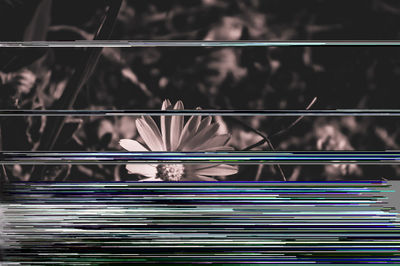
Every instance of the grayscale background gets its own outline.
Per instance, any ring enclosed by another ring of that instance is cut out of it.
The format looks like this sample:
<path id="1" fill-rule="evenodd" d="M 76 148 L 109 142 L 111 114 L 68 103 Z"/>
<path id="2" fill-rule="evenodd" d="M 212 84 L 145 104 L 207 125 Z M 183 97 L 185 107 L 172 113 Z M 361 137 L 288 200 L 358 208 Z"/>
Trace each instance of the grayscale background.
<path id="1" fill-rule="evenodd" d="M 160 109 L 163 100 L 183 101 L 187 109 L 268 110 L 303 110 L 313 102 L 311 109 L 399 109 L 400 55 L 396 46 L 338 46 L 300 47 L 226 47 L 219 48 L 189 47 L 104 48 L 92 75 L 83 85 L 72 104 L 73 109 L 95 110 L 114 109 Z M 115 26 L 110 38 L 116 40 L 370 40 L 395 40 L 399 38 L 400 4 L 396 1 L 382 0 L 340 1 L 307 0 L 303 1 L 226 1 L 212 0 L 180 1 L 137 1 L 125 0 L 115 22 Z M 270 139 L 277 151 L 297 151 L 352 150 L 374 151 L 399 150 L 400 140 L 399 118 L 395 117 L 305 117 L 292 127 L 296 117 L 254 117 L 214 118 L 221 126 L 223 132 L 231 134 L 230 146 L 239 151 L 260 141 L 256 131 L 271 135 L 281 130 L 285 133 Z M 66 87 L 80 71 L 81 61 L 91 50 L 86 48 L 4 48 L 0 49 L 0 110 L 30 109 L 59 109 L 59 99 L 66 93 Z M 54 0 L 32 1 L 0 0 L 0 41 L 75 40 L 90 40 L 99 28 L 108 1 L 72 1 Z M 138 139 L 134 117 L 69 117 L 54 149 L 61 151 L 114 151 L 123 150 L 117 143 L 122 138 Z M 398 166 L 347 166 L 332 165 L 328 166 L 282 166 L 288 180 L 299 181 L 397 179 L 400 173 Z M 40 147 L 44 128 L 49 124 L 45 117 L 1 117 L 1 150 L 14 151 L 34 151 Z M 106 166 L 52 167 L 46 180 L 92 181 L 101 180 L 137 180 L 137 176 L 127 174 L 124 167 Z M 227 180 L 283 180 L 277 166 L 241 166 L 239 173 Z M 30 166 L 6 166 L 4 171 L 8 180 L 30 180 Z M 271 150 L 267 144 L 253 148 L 257 150 Z"/>

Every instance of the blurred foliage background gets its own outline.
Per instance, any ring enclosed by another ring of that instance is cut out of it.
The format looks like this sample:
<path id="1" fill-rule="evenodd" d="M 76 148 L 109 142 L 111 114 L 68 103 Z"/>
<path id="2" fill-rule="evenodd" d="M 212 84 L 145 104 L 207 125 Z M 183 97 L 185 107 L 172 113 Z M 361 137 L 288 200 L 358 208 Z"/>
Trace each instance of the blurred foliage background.
<path id="1" fill-rule="evenodd" d="M 312 109 L 399 109 L 400 53 L 396 46 L 313 47 L 179 48 L 104 48 L 91 77 L 83 83 L 77 98 L 71 101 L 75 109 L 160 109 L 162 100 L 167 98 L 173 101 L 182 100 L 187 108 L 246 109 L 304 109 L 317 97 Z M 161 0 L 141 1 L 123 0 L 110 39 L 163 40 L 351 40 L 395 40 L 399 39 L 400 2 L 392 0 L 360 0 L 350 1 L 306 0 L 300 1 L 290 0 L 183 0 L 165 1 Z M 66 88 L 82 63 L 81 59 L 92 50 L 85 48 L 0 48 L 0 109 L 42 109 L 57 108 Z M 112 5 L 117 1 L 79 0 L 0 0 L 0 41 L 71 40 L 92 40 L 104 19 L 106 7 Z M 306 117 L 288 131 L 271 139 L 276 150 L 399 150 L 400 128 L 399 118 L 349 117 Z M 137 138 L 134 117 L 101 118 L 97 117 L 70 118 L 66 121 L 53 149 L 58 150 L 82 151 L 121 150 L 117 142 L 122 138 Z M 282 166 L 287 180 L 296 181 L 356 179 L 395 179 L 400 177 L 400 168 L 396 166 L 381 166 L 332 165 L 328 166 Z M 294 118 L 252 117 L 231 119 L 215 117 L 221 125 L 221 130 L 232 134 L 231 145 L 239 151 L 261 140 L 256 131 L 271 135 L 289 127 Z M 39 150 L 48 119 L 44 117 L 21 117 L 17 118 L 1 118 L 1 150 Z M 48 166 L 41 180 L 136 180 L 136 176 L 128 175 L 123 167 L 100 166 Z M 235 180 L 282 180 L 279 168 L 272 166 L 242 166 L 238 175 L 229 178 Z M 3 166 L 3 176 L 10 180 L 31 180 L 33 166 Z M 266 143 L 254 149 L 271 149 Z"/>

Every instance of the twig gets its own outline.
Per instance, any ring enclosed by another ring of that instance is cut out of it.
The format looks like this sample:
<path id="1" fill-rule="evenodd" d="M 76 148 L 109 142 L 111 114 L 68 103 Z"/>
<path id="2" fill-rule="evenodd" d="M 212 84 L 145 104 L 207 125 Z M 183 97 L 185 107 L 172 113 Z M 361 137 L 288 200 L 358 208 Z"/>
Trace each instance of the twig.
<path id="1" fill-rule="evenodd" d="M 263 144 L 267 142 L 268 139 L 272 139 L 272 138 L 283 134 L 290 130 L 292 128 L 305 117 L 303 116 L 301 116 L 298 118 L 293 122 L 286 128 L 270 135 L 268 137 L 265 135 L 259 135 L 263 137 L 263 139 L 254 144 L 251 145 L 243 149 L 245 151 L 250 150 Z M 306 110 L 309 110 L 317 100 L 317 97 L 314 97 L 310 104 L 306 107 Z"/>
<path id="2" fill-rule="evenodd" d="M 272 138 L 283 134 L 290 130 L 292 128 L 301 121 L 304 117 L 305 116 L 300 116 L 286 128 L 279 131 L 270 135 L 269 134 L 269 138 Z M 317 97 L 314 97 L 310 104 L 307 106 L 305 110 L 309 110 L 314 104 L 317 100 Z"/>
<path id="3" fill-rule="evenodd" d="M 265 139 L 269 138 L 265 134 L 258 130 L 253 128 L 245 123 L 245 122 L 240 119 L 239 119 L 235 117 L 228 116 L 224 118 L 228 120 L 232 120 L 238 123 L 244 127 L 246 129 L 255 133 L 260 136 L 264 139 Z"/>
<path id="4" fill-rule="evenodd" d="M 241 120 L 237 118 L 233 117 L 226 117 L 228 118 L 235 121 L 239 123 L 248 130 L 253 132 L 257 134 L 263 138 L 263 143 L 267 142 L 267 143 L 269 147 L 272 151 L 275 151 L 274 147 L 271 142 L 267 135 L 266 135 L 258 130 L 251 127 Z M 286 178 L 284 173 L 280 165 L 276 163 L 276 168 L 277 166 L 278 170 L 280 173 L 283 180 L 286 181 Z M 244 151 L 249 150 L 246 148 L 242 150 Z"/>
<path id="5" fill-rule="evenodd" d="M 283 171 L 283 170 L 279 164 L 277 164 L 275 165 L 279 172 L 283 180 L 283 181 L 287 181 L 286 177 Z M 272 143 L 269 139 L 267 139 L 267 143 L 269 147 L 272 151 L 276 151 Z"/>
<path id="6" fill-rule="evenodd" d="M 255 133 L 262 137 L 262 140 L 243 149 L 243 151 L 247 151 L 257 147 L 265 143 L 267 143 L 267 144 L 272 151 L 276 151 L 271 141 L 271 138 L 284 134 L 292 128 L 304 118 L 304 116 L 300 116 L 286 128 L 270 135 L 268 136 L 257 130 L 249 126 L 245 123 L 239 119 L 233 118 L 232 119 L 239 122 L 242 125 L 247 129 L 254 132 Z M 283 180 L 285 181 L 287 180 L 282 168 L 279 164 L 275 164 Z M 255 180 L 257 181 L 259 178 L 261 174 L 263 167 L 260 165 L 258 168 Z M 306 110 L 308 110 L 313 106 L 317 99 L 317 97 L 314 97 L 310 104 L 306 107 Z"/>
<path id="7" fill-rule="evenodd" d="M 268 139 L 264 138 L 263 139 L 254 144 L 251 145 L 243 149 L 243 151 L 245 151 L 252 150 L 252 149 L 257 147 L 260 146 L 266 142 L 268 141 L 266 140 Z"/>

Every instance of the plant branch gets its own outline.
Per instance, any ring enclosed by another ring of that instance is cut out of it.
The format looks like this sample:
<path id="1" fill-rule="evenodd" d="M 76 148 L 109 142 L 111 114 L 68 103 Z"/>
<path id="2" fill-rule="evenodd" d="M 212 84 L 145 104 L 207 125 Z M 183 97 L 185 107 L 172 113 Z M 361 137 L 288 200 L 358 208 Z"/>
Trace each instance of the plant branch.
<path id="1" fill-rule="evenodd" d="M 278 164 L 275 165 L 275 166 L 278 170 L 283 180 L 283 181 L 287 181 L 286 177 L 281 166 Z M 271 141 L 269 141 L 271 140 L 267 138 L 267 143 L 269 147 L 272 151 L 276 151 Z"/>
<path id="2" fill-rule="evenodd" d="M 268 137 L 265 135 L 259 135 L 263 137 L 263 139 L 243 149 L 245 151 L 250 150 L 264 144 L 264 143 L 268 142 L 268 139 L 272 139 L 272 138 L 283 134 L 287 132 L 297 124 L 305 117 L 303 116 L 301 116 L 298 118 L 293 122 L 286 128 L 270 135 Z M 317 99 L 317 97 L 314 97 L 310 104 L 306 107 L 306 110 L 308 110 L 313 106 Z"/>
<path id="3" fill-rule="evenodd" d="M 275 151 L 274 147 L 271 142 L 267 135 L 266 135 L 260 131 L 251 127 L 241 120 L 237 118 L 233 117 L 227 117 L 227 118 L 235 121 L 242 125 L 244 128 L 255 133 L 263 138 L 262 140 L 264 144 L 266 141 L 269 147 L 272 151 Z M 280 173 L 283 180 L 284 181 L 286 181 L 286 178 L 284 173 L 280 165 L 278 163 L 276 166 L 278 169 L 279 173 Z M 242 150 L 244 151 L 249 150 L 248 147 L 244 149 Z M 258 169 L 258 171 L 262 171 L 262 169 Z"/>
<path id="4" fill-rule="evenodd" d="M 275 149 L 271 141 L 271 138 L 281 135 L 287 132 L 297 124 L 304 118 L 304 116 L 300 116 L 286 128 L 270 135 L 268 136 L 265 134 L 249 126 L 245 123 L 239 119 L 231 117 L 231 119 L 236 121 L 238 122 L 248 130 L 249 130 L 257 134 L 262 137 L 262 139 L 256 143 L 249 146 L 243 149 L 243 151 L 247 151 L 262 145 L 266 142 L 271 151 L 275 151 Z M 274 165 L 276 166 L 283 180 L 285 181 L 287 180 L 282 168 L 279 164 Z M 317 100 L 317 97 L 314 97 L 312 101 L 310 103 L 306 108 L 306 110 L 309 110 L 314 104 Z M 258 180 L 261 174 L 263 167 L 259 166 L 257 171 L 256 180 Z"/>
<path id="5" fill-rule="evenodd" d="M 268 136 L 271 138 L 281 135 L 287 132 L 297 124 L 304 118 L 304 116 L 300 116 L 286 128 L 279 131 Z M 310 104 L 307 106 L 305 110 L 309 110 L 314 104 L 317 100 L 317 97 L 314 97 Z"/>
<path id="6" fill-rule="evenodd" d="M 242 126 L 247 130 L 251 131 L 262 137 L 263 139 L 267 139 L 267 136 L 265 134 L 258 130 L 253 128 L 243 121 L 242 120 L 235 117 L 230 116 L 226 116 L 225 119 L 234 121 L 238 123 Z"/>
<path id="7" fill-rule="evenodd" d="M 243 151 L 245 151 L 252 150 L 252 149 L 262 145 L 266 142 L 267 142 L 267 138 L 263 138 L 262 140 L 258 141 L 258 142 L 251 145 L 243 149 Z"/>

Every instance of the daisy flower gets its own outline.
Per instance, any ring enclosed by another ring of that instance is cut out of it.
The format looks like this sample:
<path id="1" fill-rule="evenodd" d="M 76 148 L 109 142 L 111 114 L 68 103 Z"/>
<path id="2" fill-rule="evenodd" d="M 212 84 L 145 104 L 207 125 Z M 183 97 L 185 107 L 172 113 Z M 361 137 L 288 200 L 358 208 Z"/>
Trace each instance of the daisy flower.
<path id="1" fill-rule="evenodd" d="M 230 138 L 230 134 L 217 135 L 219 123 L 212 123 L 211 115 L 203 119 L 201 116 L 192 116 L 185 125 L 184 120 L 184 116 L 160 116 L 161 131 L 154 120 L 149 116 L 143 116 L 136 120 L 137 129 L 144 143 L 143 145 L 137 141 L 129 139 L 122 139 L 119 143 L 125 149 L 132 152 L 159 151 L 220 151 L 232 150 L 232 148 L 226 145 Z M 236 174 L 238 171 L 237 167 L 224 164 L 195 164 L 191 165 L 185 164 L 127 164 L 126 168 L 130 174 L 138 174 L 147 177 L 141 181 L 191 181 L 195 180 L 212 181 L 217 181 L 211 176 L 226 176 Z M 183 110 L 184 108 L 182 101 L 178 101 L 173 107 L 169 100 L 165 100 L 162 105 L 162 110 Z"/>

